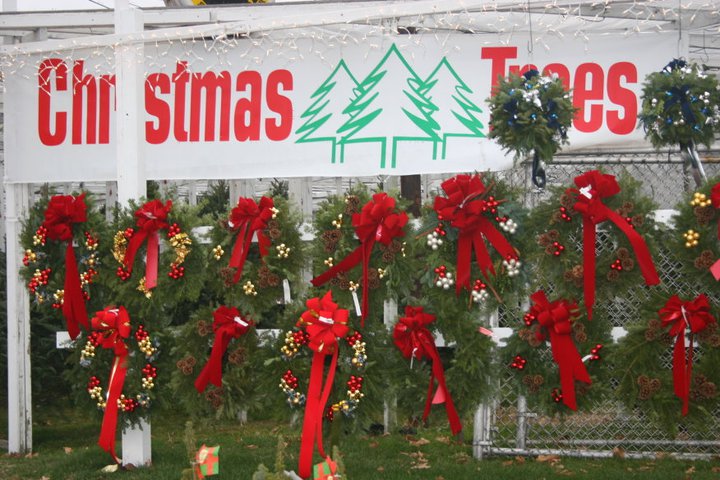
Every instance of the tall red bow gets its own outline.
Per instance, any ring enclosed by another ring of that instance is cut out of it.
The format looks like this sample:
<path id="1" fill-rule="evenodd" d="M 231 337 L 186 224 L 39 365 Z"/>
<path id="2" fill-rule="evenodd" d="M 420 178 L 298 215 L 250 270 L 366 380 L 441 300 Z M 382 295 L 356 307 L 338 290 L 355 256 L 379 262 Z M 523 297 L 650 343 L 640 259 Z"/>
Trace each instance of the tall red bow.
<path id="1" fill-rule="evenodd" d="M 711 190 L 711 197 L 712 205 L 716 210 L 720 209 L 720 183 L 716 183 Z M 720 280 L 720 259 L 711 266 L 710 271 L 716 280 Z M 720 241 L 720 221 L 718 221 L 718 238 Z"/>
<path id="2" fill-rule="evenodd" d="M 536 319 L 541 326 L 545 328 L 549 335 L 553 358 L 558 367 L 560 376 L 563 403 L 573 410 L 577 410 L 575 387 L 575 380 L 591 384 L 591 379 L 571 337 L 572 329 L 571 318 L 578 315 L 577 304 L 564 299 L 549 302 L 544 291 L 540 290 L 530 296 L 534 303 L 530 310 L 531 318 Z"/>
<path id="3" fill-rule="evenodd" d="M 374 244 L 378 242 L 389 245 L 394 239 L 405 235 L 403 229 L 407 223 L 408 219 L 406 212 L 395 212 L 396 203 L 394 199 L 383 192 L 372 195 L 372 200 L 365 204 L 360 213 L 353 214 L 352 221 L 357 236 L 361 244 L 340 262 L 311 281 L 314 286 L 321 286 L 333 278 L 339 273 L 348 271 L 361 262 L 363 270 L 362 287 L 363 291 L 361 312 L 363 325 L 368 312 L 369 294 L 369 282 L 368 271 L 370 258 Z"/>
<path id="4" fill-rule="evenodd" d="M 603 204 L 602 199 L 615 195 L 620 192 L 620 187 L 613 175 L 603 174 L 597 170 L 593 170 L 576 177 L 574 181 L 578 188 L 574 209 L 583 215 L 583 242 L 584 298 L 589 320 L 592 319 L 592 311 L 595 300 L 595 255 L 596 225 L 604 221 L 609 220 L 617 226 L 627 237 L 634 251 L 643 276 L 647 285 L 655 285 L 660 283 L 650 252 L 642 236 L 621 216 L 616 212 Z"/>
<path id="5" fill-rule="evenodd" d="M 127 271 L 131 273 L 135 257 L 140 246 L 147 238 L 147 254 L 145 276 L 145 287 L 149 290 L 153 288 L 157 285 L 159 250 L 159 230 L 168 228 L 167 218 L 169 213 L 172 208 L 172 202 L 168 201 L 163 205 L 160 200 L 155 199 L 146 203 L 135 212 L 136 222 L 138 229 L 132 236 L 127 249 L 124 260 L 124 264 Z"/>
<path id="6" fill-rule="evenodd" d="M 693 334 L 700 332 L 716 321 L 709 310 L 709 302 L 706 295 L 702 294 L 691 301 L 684 301 L 674 294 L 659 312 L 664 327 L 669 327 L 669 334 L 676 337 L 673 355 L 673 378 L 675 395 L 682 400 L 682 416 L 687 415 L 689 408 L 689 400 L 693 359 Z M 689 336 L 689 347 L 686 354 L 686 329 Z"/>
<path id="7" fill-rule="evenodd" d="M 393 339 L 395 344 L 400 350 L 404 357 L 421 359 L 427 356 L 432 362 L 432 372 L 422 420 L 428 419 L 432 403 L 435 379 L 438 383 L 438 389 L 441 393 L 440 397 L 444 399 L 446 411 L 453 435 L 457 435 L 463 429 L 451 396 L 447 388 L 442 363 L 432 334 L 426 327 L 435 320 L 435 316 L 424 312 L 422 307 L 405 306 L 405 316 L 400 318 L 393 331 Z"/>
<path id="8" fill-rule="evenodd" d="M 73 246 L 73 224 L 87 222 L 87 208 L 84 201 L 85 195 L 84 193 L 77 197 L 69 195 L 52 196 L 44 213 L 45 219 L 42 225 L 47 229 L 47 237 L 53 240 L 66 242 L 64 291 L 62 311 L 65 318 L 69 335 L 74 339 L 79 335 L 79 323 L 88 328 L 88 316 L 82 290 L 79 272 Z"/>
<path id="9" fill-rule="evenodd" d="M 91 328 L 102 333 L 102 339 L 100 347 L 114 350 L 115 357 L 109 378 L 105 410 L 98 445 L 110 454 L 115 462 L 120 463 L 115 451 L 115 440 L 117 427 L 118 405 L 118 400 L 122 392 L 127 371 L 126 362 L 128 351 L 125 341 L 130 335 L 131 329 L 129 316 L 125 307 L 106 307 L 103 311 L 98 311 L 91 321 Z"/>
<path id="10" fill-rule="evenodd" d="M 309 346 L 314 352 L 313 356 L 304 417 L 299 460 L 299 475 L 305 479 L 311 475 L 313 451 L 316 444 L 321 457 L 326 457 L 324 450 L 322 438 L 322 419 L 332 387 L 338 358 L 338 339 L 346 336 L 349 330 L 347 325 L 349 314 L 348 310 L 339 308 L 332 300 L 332 294 L 329 290 L 322 299 L 316 297 L 306 301 L 307 310 L 301 316 L 297 326 L 304 327 L 309 335 Z M 323 386 L 325 355 L 331 355 L 331 361 L 326 379 Z"/>
<path id="11" fill-rule="evenodd" d="M 257 204 L 252 198 L 239 197 L 237 206 L 233 208 L 227 223 L 229 227 L 238 233 L 229 264 L 229 267 L 237 269 L 234 278 L 235 284 L 241 278 L 244 266 L 254 234 L 257 234 L 258 244 L 261 258 L 267 255 L 272 241 L 262 232 L 267 228 L 267 222 L 273 217 L 274 202 L 271 197 L 263 196 Z"/>
<path id="12" fill-rule="evenodd" d="M 203 392 L 206 388 L 208 383 L 211 383 L 218 387 L 222 386 L 222 360 L 225 353 L 231 340 L 239 337 L 246 333 L 253 324 L 251 320 L 243 318 L 238 309 L 234 307 L 220 306 L 213 313 L 213 329 L 215 333 L 215 337 L 211 353 L 205 366 L 195 381 L 195 387 L 198 392 Z"/>
<path id="13" fill-rule="evenodd" d="M 494 226 L 484 213 L 488 211 L 488 205 L 485 199 L 480 198 L 487 192 L 479 174 L 471 175 L 461 174 L 444 181 L 441 186 L 447 197 L 435 196 L 434 207 L 440 221 L 449 221 L 450 225 L 458 229 L 458 236 L 456 274 L 456 290 L 458 294 L 463 287 L 470 289 L 470 277 L 473 249 L 479 267 L 483 274 L 487 277 L 490 273 L 494 275 L 495 271 L 485 240 L 505 259 L 517 257 L 516 251 L 506 239 Z"/>

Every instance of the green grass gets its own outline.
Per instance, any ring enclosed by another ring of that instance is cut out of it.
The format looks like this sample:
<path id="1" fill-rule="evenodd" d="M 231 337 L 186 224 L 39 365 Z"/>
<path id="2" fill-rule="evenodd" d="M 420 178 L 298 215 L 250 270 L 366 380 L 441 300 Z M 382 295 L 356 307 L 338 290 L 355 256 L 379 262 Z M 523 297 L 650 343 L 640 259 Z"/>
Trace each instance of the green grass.
<path id="1" fill-rule="evenodd" d="M 385 436 L 349 435 L 342 437 L 341 444 L 349 480 L 376 479 L 424 479 L 435 480 L 466 479 L 553 479 L 565 477 L 580 479 L 720 479 L 720 462 L 659 460 L 655 461 L 559 459 L 555 461 L 541 461 L 531 458 L 497 458 L 481 461 L 472 459 L 471 445 L 451 443 L 444 429 L 421 429 L 416 436 L 405 436 L 397 434 Z M 153 449 L 153 467 L 110 474 L 100 472 L 101 468 L 110 463 L 108 455 L 95 445 L 101 422 L 93 415 L 84 415 L 75 410 L 35 410 L 34 454 L 21 457 L 4 455 L 0 461 L 0 480 L 29 479 L 44 480 L 131 479 L 180 479 L 182 469 L 187 467 L 187 456 L 183 442 L 185 419 L 179 416 L 154 418 L 152 427 Z M 244 426 L 225 423 L 195 425 L 198 444 L 221 445 L 221 473 L 216 479 L 249 479 L 260 463 L 273 467 L 278 434 L 282 434 L 288 443 L 285 467 L 295 470 L 299 445 L 298 429 L 269 422 L 252 422 Z M 0 426 L 6 427 L 5 413 L 0 415 Z"/>

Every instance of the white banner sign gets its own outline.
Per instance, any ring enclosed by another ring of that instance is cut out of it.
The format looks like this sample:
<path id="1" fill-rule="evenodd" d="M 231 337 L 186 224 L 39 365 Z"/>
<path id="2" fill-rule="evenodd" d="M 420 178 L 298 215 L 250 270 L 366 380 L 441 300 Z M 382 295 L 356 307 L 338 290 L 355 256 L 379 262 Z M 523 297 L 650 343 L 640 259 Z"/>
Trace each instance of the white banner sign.
<path id="1" fill-rule="evenodd" d="M 574 105 L 580 109 L 569 133 L 570 149 L 607 147 L 630 148 L 647 145 L 636 126 L 642 82 L 647 74 L 661 69 L 677 49 L 677 37 L 666 33 L 631 37 L 592 36 L 587 43 L 570 37 L 547 42 L 548 50 L 536 48 L 530 63 L 525 38 L 519 36 L 507 45 L 488 35 L 451 34 L 438 39 L 435 35 L 375 37 L 372 45 L 363 42 L 326 46 L 309 38 L 293 40 L 293 60 L 271 41 L 252 43 L 219 54 L 206 50 L 205 42 L 146 46 L 145 83 L 143 94 L 146 176 L 150 179 L 187 179 L 391 175 L 504 169 L 513 162 L 488 135 L 488 98 L 495 77 L 525 70 L 531 63 L 541 71 L 558 73 L 573 90 Z M 115 136 L 115 75 L 106 57 L 76 49 L 70 57 L 38 55 L 5 76 L 6 178 L 12 182 L 75 181 L 103 181 L 116 179 Z"/>

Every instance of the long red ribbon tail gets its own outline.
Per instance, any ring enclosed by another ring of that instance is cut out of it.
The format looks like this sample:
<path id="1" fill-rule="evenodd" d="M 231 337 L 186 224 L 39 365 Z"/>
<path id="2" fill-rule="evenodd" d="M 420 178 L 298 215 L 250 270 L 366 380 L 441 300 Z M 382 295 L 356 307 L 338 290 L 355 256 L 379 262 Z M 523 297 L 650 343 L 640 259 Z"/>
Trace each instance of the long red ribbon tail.
<path id="1" fill-rule="evenodd" d="M 461 230 L 458 237 L 456 268 L 456 294 L 459 295 L 463 287 L 470 288 L 470 269 L 473 241 L 472 234 Z"/>
<path id="2" fill-rule="evenodd" d="M 656 285 L 660 283 L 660 279 L 657 272 L 649 250 L 646 243 L 641 235 L 621 216 L 615 211 L 608 209 L 608 218 L 620 228 L 627 237 L 630 242 L 633 249 L 643 276 L 647 285 Z"/>
<path id="3" fill-rule="evenodd" d="M 326 283 L 336 276 L 338 273 L 347 272 L 363 260 L 363 243 L 340 262 L 320 275 L 311 280 L 312 285 L 317 287 Z"/>
<path id="4" fill-rule="evenodd" d="M 572 410 L 577 410 L 575 383 L 576 379 L 591 385 L 591 379 L 576 347 L 569 335 L 559 335 L 551 331 L 550 338 L 553 357 L 558 366 L 559 370 L 561 384 L 563 403 Z"/>
<path id="5" fill-rule="evenodd" d="M 68 242 L 65 258 L 65 266 L 66 270 L 64 282 L 64 291 L 62 312 L 65 318 L 68 331 L 71 338 L 74 339 L 80 334 L 79 324 L 82 324 L 87 330 L 89 327 L 85 302 L 82 294 L 82 290 L 79 273 L 73 247 L 72 242 Z"/>
<path id="6" fill-rule="evenodd" d="M 124 264 L 125 268 L 128 272 L 132 273 L 133 266 L 136 255 L 140 247 L 148 235 L 148 232 L 144 230 L 139 230 L 132 236 L 128 245 L 124 259 Z"/>
<path id="7" fill-rule="evenodd" d="M 312 474 L 312 461 L 315 444 L 317 444 L 320 455 L 325 458 L 322 436 L 322 422 L 326 404 L 332 388 L 338 356 L 336 349 L 332 356 L 327 378 L 323 387 L 323 378 L 325 355 L 316 352 L 313 356 L 304 417 L 302 433 L 298 468 L 300 477 L 307 478 Z"/>
<path id="8" fill-rule="evenodd" d="M 482 235 L 478 234 L 473 236 L 473 246 L 475 253 L 477 263 L 486 278 L 490 274 L 495 275 L 495 270 L 488 250 Z"/>
<path id="9" fill-rule="evenodd" d="M 432 373 L 425 408 L 423 415 L 423 420 L 427 419 L 429 415 L 432 403 L 434 380 L 436 379 L 438 383 L 438 388 L 443 390 L 445 394 L 445 408 L 448 419 L 453 435 L 456 435 L 462 431 L 462 426 L 451 395 L 447 388 L 443 366 L 436 347 L 433 342 L 429 345 L 427 340 L 423 340 L 426 346 L 426 350 L 432 361 Z"/>
<path id="10" fill-rule="evenodd" d="M 480 227 L 484 236 L 485 236 L 496 251 L 504 258 L 511 256 L 515 256 L 515 249 L 502 234 L 488 219 L 484 217 L 480 219 Z"/>
<path id="11" fill-rule="evenodd" d="M 208 382 L 218 387 L 222 387 L 222 359 L 232 338 L 231 335 L 227 334 L 223 329 L 219 329 L 216 334 L 214 343 L 210 355 L 206 364 L 198 376 L 194 384 L 197 391 L 201 393 L 206 389 Z"/>
<path id="12" fill-rule="evenodd" d="M 592 320 L 592 312 L 595 301 L 595 251 L 596 229 L 595 223 L 586 217 L 583 217 L 583 265 L 584 287 L 584 299 L 588 317 L 588 320 Z"/>
<path id="13" fill-rule="evenodd" d="M 252 240 L 253 231 L 249 228 L 250 226 L 249 221 L 245 221 L 239 230 L 229 264 L 229 267 L 237 269 L 233 278 L 233 282 L 237 283 L 241 277 L 243 272 L 244 266 Z"/>
<path id="14" fill-rule="evenodd" d="M 675 395 L 682 401 L 682 415 L 686 416 L 689 410 L 689 394 L 690 384 L 691 362 L 687 362 L 685 340 L 685 331 L 683 330 L 676 338 L 673 355 L 673 378 Z M 692 342 L 689 349 L 692 353 Z"/>
<path id="15" fill-rule="evenodd" d="M 361 327 L 364 327 L 364 323 L 369 311 L 369 280 L 368 271 L 370 258 L 375 241 L 375 238 L 371 238 L 361 244 L 362 250 L 362 286 L 363 290 L 362 294 L 361 315 Z"/>
<path id="16" fill-rule="evenodd" d="M 121 461 L 117 456 L 115 451 L 118 410 L 118 400 L 122 392 L 126 375 L 126 367 L 125 365 L 126 355 L 120 356 L 116 355 L 111 374 L 108 389 L 108 393 L 105 410 L 98 445 L 110 454 L 115 462 L 119 464 Z"/>
<path id="17" fill-rule="evenodd" d="M 159 235 L 158 231 L 151 231 L 148 236 L 146 268 L 145 275 L 145 287 L 149 290 L 157 286 L 159 258 Z"/>

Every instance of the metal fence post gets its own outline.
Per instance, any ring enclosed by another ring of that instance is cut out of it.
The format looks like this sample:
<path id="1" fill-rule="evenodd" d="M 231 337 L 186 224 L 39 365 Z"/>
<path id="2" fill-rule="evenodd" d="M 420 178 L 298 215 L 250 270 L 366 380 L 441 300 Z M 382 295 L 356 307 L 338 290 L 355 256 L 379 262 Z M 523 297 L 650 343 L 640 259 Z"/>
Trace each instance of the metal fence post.
<path id="1" fill-rule="evenodd" d="M 516 448 L 520 450 L 526 450 L 527 434 L 527 398 L 523 395 L 518 395 L 517 404 L 517 419 L 516 442 Z"/>
<path id="2" fill-rule="evenodd" d="M 394 393 L 390 398 L 386 398 L 384 401 L 383 424 L 385 433 L 391 432 L 389 431 L 397 425 L 397 398 Z M 392 329 L 397 321 L 398 315 L 398 307 L 396 299 L 385 299 L 383 306 L 383 318 L 384 324 L 388 330 Z"/>

